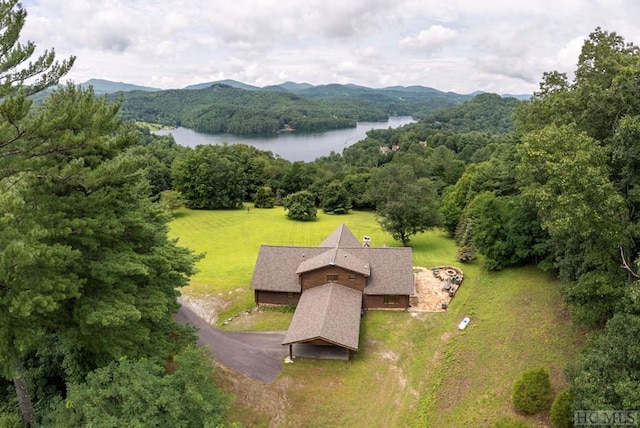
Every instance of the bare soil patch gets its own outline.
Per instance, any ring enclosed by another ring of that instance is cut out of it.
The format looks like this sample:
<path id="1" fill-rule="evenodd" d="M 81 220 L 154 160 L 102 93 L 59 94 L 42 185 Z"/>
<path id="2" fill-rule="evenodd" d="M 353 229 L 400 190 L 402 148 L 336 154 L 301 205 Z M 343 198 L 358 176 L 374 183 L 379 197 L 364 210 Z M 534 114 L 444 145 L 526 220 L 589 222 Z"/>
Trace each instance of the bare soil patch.
<path id="1" fill-rule="evenodd" d="M 293 381 L 287 377 L 279 377 L 273 384 L 266 384 L 227 368 L 223 365 L 217 363 L 217 382 L 225 392 L 233 394 L 235 398 L 231 411 L 230 420 L 242 419 L 251 421 L 252 425 L 264 426 L 268 423 L 268 427 L 276 427 L 285 425 L 290 411 L 290 404 L 288 398 L 288 393 Z M 242 412 L 242 417 L 238 414 Z"/>
<path id="2" fill-rule="evenodd" d="M 414 267 L 415 277 L 415 291 L 410 300 L 411 310 L 416 311 L 441 312 L 446 310 L 457 290 L 460 286 L 464 278 L 462 269 L 452 266 L 439 266 L 429 269 L 425 267 Z"/>

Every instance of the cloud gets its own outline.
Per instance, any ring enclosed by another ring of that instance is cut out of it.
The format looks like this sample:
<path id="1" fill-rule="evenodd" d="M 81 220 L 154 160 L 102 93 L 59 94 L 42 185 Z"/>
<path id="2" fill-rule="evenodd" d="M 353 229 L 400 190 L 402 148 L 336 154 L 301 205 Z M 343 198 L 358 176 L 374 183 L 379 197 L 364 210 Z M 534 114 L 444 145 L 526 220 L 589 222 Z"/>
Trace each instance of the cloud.
<path id="1" fill-rule="evenodd" d="M 525 0 L 505 6 L 504 0 L 469 2 L 465 0 L 432 0 L 426 8 L 423 0 L 235 0 L 229 2 L 192 0 L 23 0 L 28 16 L 22 37 L 35 42 L 41 50 L 54 47 L 60 60 L 74 54 L 79 58 L 68 77 L 79 83 L 95 77 L 150 86 L 174 88 L 211 80 L 236 79 L 251 84 L 277 84 L 287 80 L 317 84 L 340 82 L 376 87 L 417 84 L 448 91 L 468 93 L 478 90 L 495 92 L 524 93 L 535 91 L 544 71 L 558 70 L 569 74 L 574 69 L 582 42 L 596 26 L 620 33 L 626 41 L 640 43 L 640 30 L 634 17 L 640 16 L 640 3 L 635 0 L 598 0 Z"/>
<path id="2" fill-rule="evenodd" d="M 426 30 L 422 30 L 416 37 L 406 37 L 400 41 L 400 46 L 408 48 L 430 51 L 436 50 L 442 48 L 444 44 L 455 39 L 457 36 L 457 31 L 438 25 L 433 25 Z"/>

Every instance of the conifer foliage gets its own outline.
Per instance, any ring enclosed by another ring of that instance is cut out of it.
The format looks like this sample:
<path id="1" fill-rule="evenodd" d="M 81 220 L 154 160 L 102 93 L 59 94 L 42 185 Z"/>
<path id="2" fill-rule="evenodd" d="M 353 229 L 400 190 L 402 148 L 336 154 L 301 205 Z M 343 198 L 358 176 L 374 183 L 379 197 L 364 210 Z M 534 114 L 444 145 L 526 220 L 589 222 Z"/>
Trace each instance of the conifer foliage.
<path id="1" fill-rule="evenodd" d="M 193 332 L 175 322 L 171 315 L 178 310 L 177 289 L 186 285 L 198 257 L 167 237 L 169 219 L 163 206 L 151 201 L 144 159 L 134 151 L 137 135 L 116 120 L 119 105 L 96 99 L 93 93 L 70 84 L 58 88 L 39 106 L 34 106 L 26 96 L 56 83 L 67 72 L 74 59 L 56 63 L 52 51 L 23 66 L 36 49 L 33 44 L 20 45 L 17 41 L 27 13 L 16 1 L 0 1 L 0 44 L 5 48 L 0 51 L 1 89 L 0 116 L 0 375 L 14 384 L 17 397 L 6 402 L 18 402 L 25 424 L 32 426 L 43 422 L 51 408 L 63 413 L 73 408 L 67 400 L 67 393 L 93 387 L 84 380 L 95 378 L 124 357 L 136 361 L 149 359 L 154 368 L 146 375 L 158 377 L 152 381 L 172 385 L 178 376 L 162 380 L 166 374 L 155 369 L 194 341 Z M 214 382 L 204 382 L 202 395 L 221 398 L 208 407 L 220 417 L 228 400 L 216 392 Z M 211 368 L 203 354 L 191 352 L 180 376 L 190 367 Z M 127 422 L 115 413 L 110 416 L 113 426 L 124 426 Z M 0 420 L 12 418 L 2 414 L 14 409 L 0 402 Z M 173 404 L 173 413 L 181 412 L 179 402 Z M 118 370 L 126 370 L 128 366 L 118 363 Z"/>

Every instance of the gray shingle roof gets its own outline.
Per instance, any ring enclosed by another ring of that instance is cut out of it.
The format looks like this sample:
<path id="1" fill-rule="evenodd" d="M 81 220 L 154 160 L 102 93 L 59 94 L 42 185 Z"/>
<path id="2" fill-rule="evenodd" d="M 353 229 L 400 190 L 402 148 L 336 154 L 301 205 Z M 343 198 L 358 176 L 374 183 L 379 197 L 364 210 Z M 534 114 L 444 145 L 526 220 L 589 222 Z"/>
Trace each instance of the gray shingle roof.
<path id="1" fill-rule="evenodd" d="M 322 247 L 355 247 L 362 246 L 360 242 L 346 226 L 344 223 L 343 223 L 330 234 L 319 246 Z"/>
<path id="2" fill-rule="evenodd" d="M 412 249 L 407 247 L 364 248 L 347 228 L 343 223 L 319 247 L 261 246 L 251 282 L 251 288 L 257 290 L 287 292 L 301 292 L 298 274 L 331 265 L 332 261 L 337 266 L 368 276 L 367 285 L 364 290 L 364 294 L 383 295 L 411 295 L 413 291 Z M 339 245 L 328 248 L 331 243 Z"/>
<path id="3" fill-rule="evenodd" d="M 331 283 L 307 290 L 302 294 L 290 325 L 283 341 L 283 345 L 320 339 L 330 343 L 356 351 L 359 345 L 359 337 L 362 300 L 362 293 L 336 283 Z"/>
<path id="4" fill-rule="evenodd" d="M 368 276 L 370 275 L 370 268 L 368 263 L 354 256 L 349 252 L 336 247 L 328 250 L 312 258 L 308 258 L 298 266 L 296 273 L 299 274 L 322 268 L 328 266 L 337 266 L 353 272 Z"/>
<path id="5" fill-rule="evenodd" d="M 347 248 L 343 250 L 350 252 L 354 256 L 367 261 L 369 263 L 371 272 L 364 290 L 364 294 L 373 295 L 411 295 L 414 290 L 414 281 L 412 251 L 411 247 L 401 247 L 369 248 L 360 247 L 356 248 Z"/>

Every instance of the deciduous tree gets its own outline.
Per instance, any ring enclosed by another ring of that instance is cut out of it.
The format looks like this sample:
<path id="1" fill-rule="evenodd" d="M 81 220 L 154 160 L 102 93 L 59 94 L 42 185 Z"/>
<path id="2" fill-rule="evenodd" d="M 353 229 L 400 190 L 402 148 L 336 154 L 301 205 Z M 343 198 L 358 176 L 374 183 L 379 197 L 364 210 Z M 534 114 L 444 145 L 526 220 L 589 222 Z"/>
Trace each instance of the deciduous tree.
<path id="1" fill-rule="evenodd" d="M 352 207 L 349 194 L 343 185 L 338 181 L 334 181 L 325 186 L 323 191 L 321 201 L 323 211 L 327 213 L 338 214 L 346 214 Z"/>
<path id="2" fill-rule="evenodd" d="M 382 228 L 392 235 L 394 239 L 401 241 L 404 246 L 408 245 L 411 236 L 425 231 L 440 224 L 440 215 L 438 211 L 438 199 L 435 186 L 429 178 L 417 178 L 411 166 L 404 164 L 391 163 L 373 171 L 369 184 L 367 192 L 371 200 L 375 201 L 377 215 Z"/>
<path id="3" fill-rule="evenodd" d="M 317 213 L 317 209 L 315 206 L 315 197 L 308 191 L 304 190 L 286 196 L 283 201 L 283 207 L 287 212 L 286 216 L 292 219 L 306 221 L 315 220 Z"/>
<path id="4" fill-rule="evenodd" d="M 175 370 L 168 374 L 161 365 L 149 359 L 132 359 L 124 358 L 97 369 L 89 374 L 85 382 L 70 384 L 67 398 L 56 407 L 48 419 L 47 425 L 55 427 L 82 426 L 108 427 L 141 426 L 168 427 L 218 427 L 223 421 L 230 401 L 228 396 L 216 389 L 210 359 L 202 349 L 189 347 L 179 353 L 175 358 Z"/>
<path id="5" fill-rule="evenodd" d="M 188 151 L 175 161 L 172 170 L 176 190 L 180 191 L 185 198 L 187 207 L 198 209 L 234 209 L 241 208 L 247 191 L 247 179 L 243 166 L 234 158 L 225 155 L 220 147 L 209 145 L 204 145 Z"/>

